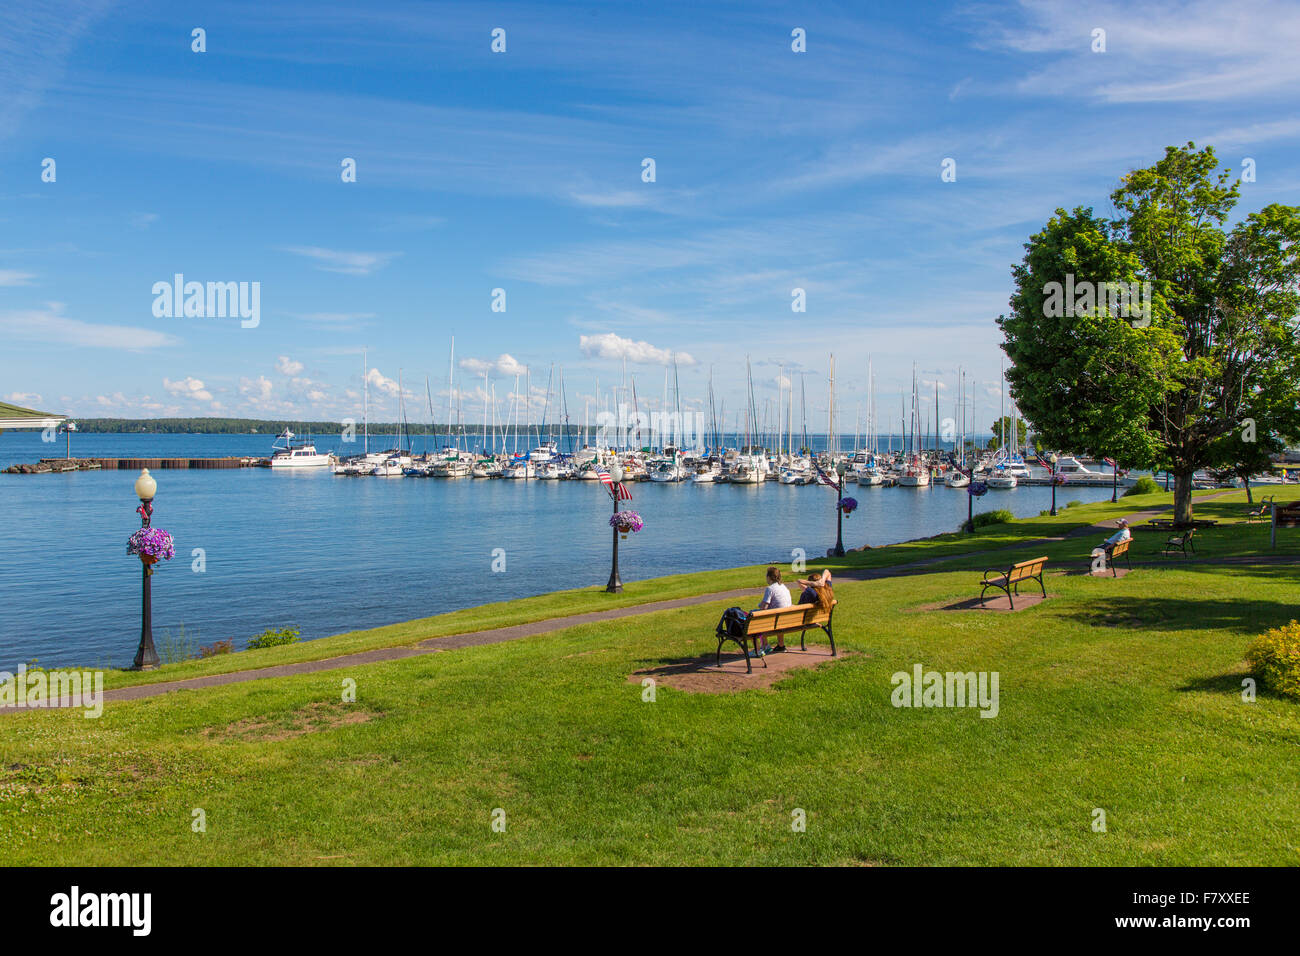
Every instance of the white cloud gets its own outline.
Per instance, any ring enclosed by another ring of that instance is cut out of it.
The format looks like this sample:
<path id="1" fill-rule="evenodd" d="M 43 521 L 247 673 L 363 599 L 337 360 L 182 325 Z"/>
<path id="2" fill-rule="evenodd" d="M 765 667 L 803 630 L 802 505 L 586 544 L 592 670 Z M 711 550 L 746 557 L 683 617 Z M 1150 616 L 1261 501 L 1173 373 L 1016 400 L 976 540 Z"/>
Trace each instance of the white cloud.
<path id="1" fill-rule="evenodd" d="M 508 377 L 525 374 L 526 366 L 507 353 L 503 353 L 495 360 L 483 360 L 472 358 L 463 359 L 459 364 L 462 369 L 478 374 L 489 372 L 495 377 Z"/>
<path id="2" fill-rule="evenodd" d="M 26 407 L 33 407 L 40 404 L 43 400 L 42 395 L 35 393 L 13 392 L 3 397 L 5 401 L 14 404 Z"/>
<path id="3" fill-rule="evenodd" d="M 287 247 L 285 251 L 313 259 L 320 263 L 316 268 L 326 271 L 354 275 L 368 275 L 385 266 L 394 258 L 402 254 L 393 252 L 374 253 L 370 252 L 352 252 L 326 249 L 319 247 L 296 247 Z"/>
<path id="4" fill-rule="evenodd" d="M 35 277 L 33 274 L 20 272 L 13 270 L 0 270 L 0 287 L 26 286 L 30 284 L 30 280 Z"/>
<path id="5" fill-rule="evenodd" d="M 146 229 L 160 218 L 157 213 L 135 212 L 129 218 L 129 222 L 131 226 L 137 229 Z"/>
<path id="6" fill-rule="evenodd" d="M 200 401 L 212 401 L 212 393 L 205 388 L 204 382 L 191 376 L 178 381 L 172 381 L 166 378 L 163 379 L 163 384 L 166 391 L 174 396 L 189 398 Z"/>
<path id="7" fill-rule="evenodd" d="M 91 323 L 62 316 L 62 303 L 49 303 L 45 308 L 0 313 L 0 333 L 19 339 L 60 345 L 140 351 L 179 344 L 180 340 L 169 334 L 146 328 Z"/>
<path id="8" fill-rule="evenodd" d="M 291 360 L 288 356 L 282 355 L 277 358 L 276 369 L 280 374 L 288 376 L 296 376 L 300 374 L 304 367 L 302 363 L 295 360 Z"/>
<path id="9" fill-rule="evenodd" d="M 253 402 L 263 402 L 269 400 L 272 393 L 273 385 L 271 381 L 263 376 L 259 376 L 255 379 L 240 378 L 239 392 Z"/>
<path id="10" fill-rule="evenodd" d="M 391 396 L 397 396 L 399 389 L 397 382 L 382 375 L 377 367 L 371 367 L 368 372 L 367 380 L 371 387 Z"/>
<path id="11" fill-rule="evenodd" d="M 621 337 L 614 333 L 605 333 L 600 335 L 580 336 L 579 348 L 586 357 L 620 360 L 624 359 L 635 364 L 667 365 L 675 361 L 680 365 L 694 365 L 696 360 L 687 353 L 658 348 L 645 341 L 636 341 Z"/>

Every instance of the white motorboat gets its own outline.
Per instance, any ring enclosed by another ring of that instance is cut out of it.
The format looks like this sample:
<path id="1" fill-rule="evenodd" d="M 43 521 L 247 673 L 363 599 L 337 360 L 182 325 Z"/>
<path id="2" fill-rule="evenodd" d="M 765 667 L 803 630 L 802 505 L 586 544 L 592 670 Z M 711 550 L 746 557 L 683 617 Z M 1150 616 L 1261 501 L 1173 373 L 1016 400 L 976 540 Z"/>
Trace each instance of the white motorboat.
<path id="1" fill-rule="evenodd" d="M 930 475 L 929 468 L 919 458 L 914 456 L 911 462 L 907 464 L 897 478 L 898 485 L 902 487 L 928 487 L 930 483 Z"/>
<path id="2" fill-rule="evenodd" d="M 946 487 L 953 488 L 964 488 L 970 485 L 970 478 L 963 472 L 954 468 L 948 472 L 944 478 L 944 483 Z"/>
<path id="3" fill-rule="evenodd" d="M 287 468 L 315 468 L 328 467 L 334 464 L 335 458 L 332 454 L 318 452 L 313 443 L 309 441 L 293 445 L 294 434 L 287 427 L 285 432 L 277 438 L 277 442 L 284 441 L 284 445 L 273 445 L 273 454 L 270 460 L 270 467 L 274 469 Z"/>
<path id="4" fill-rule="evenodd" d="M 1008 490 L 1016 488 L 1018 484 L 1018 480 L 1017 476 L 1005 469 L 1000 468 L 996 470 L 985 479 L 985 483 L 989 489 Z"/>
<path id="5" fill-rule="evenodd" d="M 502 477 L 508 479 L 531 479 L 536 477 L 536 469 L 532 460 L 525 458 L 515 458 L 502 469 Z"/>

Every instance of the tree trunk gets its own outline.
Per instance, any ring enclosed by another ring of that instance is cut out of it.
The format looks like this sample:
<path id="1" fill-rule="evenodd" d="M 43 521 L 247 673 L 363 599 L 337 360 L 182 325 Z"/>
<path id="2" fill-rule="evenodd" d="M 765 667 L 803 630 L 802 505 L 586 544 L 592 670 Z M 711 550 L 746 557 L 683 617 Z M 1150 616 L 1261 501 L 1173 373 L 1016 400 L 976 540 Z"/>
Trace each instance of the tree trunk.
<path id="1" fill-rule="evenodd" d="M 1247 496 L 1248 504 L 1253 504 L 1253 497 L 1251 491 L 1249 476 L 1244 476 L 1243 479 L 1245 489 Z"/>
<path id="2" fill-rule="evenodd" d="M 1193 471 L 1175 473 L 1174 500 L 1174 521 L 1177 526 L 1189 526 L 1193 519 L 1193 500 L 1192 495 Z"/>

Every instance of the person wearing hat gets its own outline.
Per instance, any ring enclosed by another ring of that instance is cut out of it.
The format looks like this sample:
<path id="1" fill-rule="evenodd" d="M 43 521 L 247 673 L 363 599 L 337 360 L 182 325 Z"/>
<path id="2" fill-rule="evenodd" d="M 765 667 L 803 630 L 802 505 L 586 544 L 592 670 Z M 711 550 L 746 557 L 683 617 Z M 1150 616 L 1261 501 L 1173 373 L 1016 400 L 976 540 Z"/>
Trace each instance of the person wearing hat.
<path id="1" fill-rule="evenodd" d="M 1131 533 L 1127 519 L 1121 517 L 1117 522 L 1118 530 L 1104 541 L 1100 547 L 1094 549 L 1092 553 L 1093 557 L 1103 554 L 1110 560 L 1112 550 L 1118 543 L 1131 539 Z"/>

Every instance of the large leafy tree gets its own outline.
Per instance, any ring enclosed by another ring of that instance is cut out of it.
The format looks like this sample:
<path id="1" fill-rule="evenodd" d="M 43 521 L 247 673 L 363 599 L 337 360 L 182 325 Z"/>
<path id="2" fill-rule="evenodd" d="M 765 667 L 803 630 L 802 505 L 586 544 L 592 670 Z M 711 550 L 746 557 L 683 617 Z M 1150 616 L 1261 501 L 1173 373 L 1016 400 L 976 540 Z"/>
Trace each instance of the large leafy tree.
<path id="1" fill-rule="evenodd" d="M 1175 476 L 1175 519 L 1184 524 L 1192 519 L 1192 479 L 1198 468 L 1234 466 L 1233 458 L 1248 458 L 1230 436 L 1255 434 L 1271 441 L 1296 433 L 1300 388 L 1300 342 L 1296 332 L 1300 307 L 1300 208 L 1274 205 L 1250 215 L 1229 230 L 1224 227 L 1239 195 L 1229 171 L 1218 171 L 1214 151 L 1170 147 L 1158 164 L 1126 175 L 1110 198 L 1118 215 L 1111 220 L 1096 217 L 1090 209 L 1060 210 L 1027 244 L 1024 260 L 1012 269 L 1016 287 L 1008 314 L 998 319 L 1012 366 L 1006 374 L 1019 409 L 1048 445 L 1112 456 L 1132 465 L 1168 468 Z M 1102 292 L 1118 283 L 1150 291 L 1134 304 Z M 1057 287 L 1088 291 L 1062 309 Z"/>

